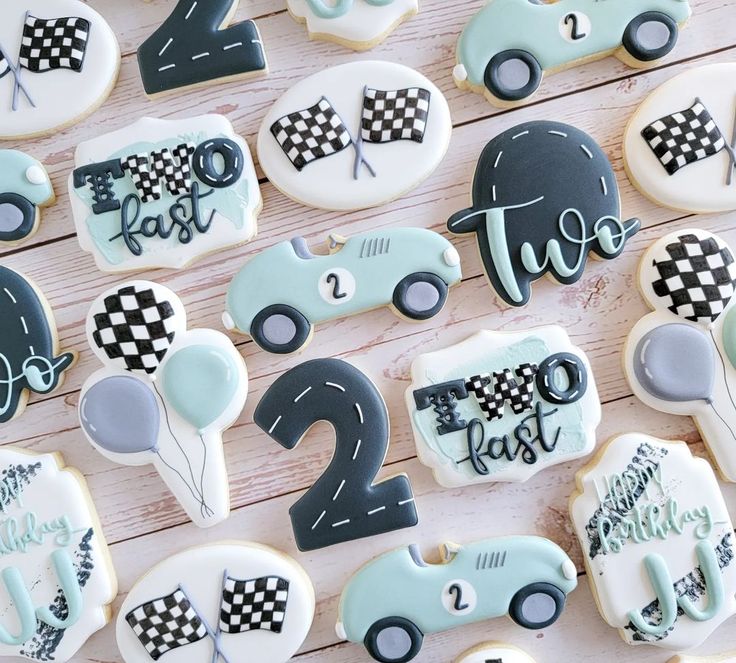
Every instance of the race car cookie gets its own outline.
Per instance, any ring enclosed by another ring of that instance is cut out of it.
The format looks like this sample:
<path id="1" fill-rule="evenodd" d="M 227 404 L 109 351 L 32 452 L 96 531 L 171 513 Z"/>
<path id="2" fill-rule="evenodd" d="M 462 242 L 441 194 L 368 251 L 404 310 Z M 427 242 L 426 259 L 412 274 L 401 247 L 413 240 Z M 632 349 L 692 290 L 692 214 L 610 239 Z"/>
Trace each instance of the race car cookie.
<path id="1" fill-rule="evenodd" d="M 389 552 L 367 564 L 350 579 L 341 596 L 336 631 L 341 639 L 364 644 L 369 655 L 381 663 L 409 662 L 419 655 L 425 635 L 506 615 L 526 629 L 543 629 L 554 623 L 562 615 L 567 595 L 577 587 L 577 573 L 574 563 L 557 545 L 546 539 L 532 536 L 511 536 L 488 539 L 464 546 L 448 543 L 440 547 L 442 562 L 438 565 L 428 564 L 415 544 Z"/>
<path id="2" fill-rule="evenodd" d="M 116 623 L 117 644 L 125 663 L 148 663 L 162 659 L 168 663 L 183 663 L 219 661 L 226 663 L 286 663 L 296 653 L 308 634 L 315 610 L 315 595 L 310 579 L 298 563 L 283 553 L 255 543 L 232 541 L 196 547 L 174 555 L 155 566 L 135 584 L 121 606 Z"/>
<path id="3" fill-rule="evenodd" d="M 287 9 L 294 19 L 306 25 L 310 39 L 334 42 L 359 51 L 368 50 L 383 41 L 401 22 L 417 13 L 419 9 L 419 0 L 287 0 Z"/>
<path id="4" fill-rule="evenodd" d="M 206 115 L 189 119 L 167 120 L 144 118 L 125 128 L 79 144 L 75 154 L 75 169 L 69 177 L 69 190 L 75 224 L 81 248 L 92 253 L 99 268 L 109 273 L 157 267 L 181 268 L 203 255 L 248 241 L 256 235 L 256 220 L 262 206 L 258 180 L 247 144 L 235 133 L 229 121 L 221 115 Z"/>
<path id="5" fill-rule="evenodd" d="M 595 431 L 601 417 L 600 401 L 590 366 L 585 354 L 573 346 L 563 328 L 551 326 L 521 332 L 480 331 L 457 345 L 420 355 L 411 364 L 412 385 L 406 390 L 406 403 L 412 425 L 420 461 L 432 469 L 436 480 L 445 488 L 499 481 L 524 481 L 546 467 L 588 455 L 595 446 Z"/>
<path id="6" fill-rule="evenodd" d="M 362 234 L 349 239 L 333 233 L 328 237 L 328 255 L 313 254 L 302 236 L 280 243 L 253 257 L 233 279 L 229 287 L 223 323 L 226 328 L 250 335 L 261 348 L 269 352 L 284 354 L 299 351 L 311 340 L 315 324 L 388 305 L 403 318 L 414 321 L 426 320 L 438 314 L 445 304 L 450 287 L 461 281 L 460 255 L 445 238 L 429 230 L 400 228 Z"/>
<path id="7" fill-rule="evenodd" d="M 20 2 L 4 2 L 0 4 L 0 140 L 35 137 L 59 131 L 81 120 L 102 105 L 114 87 L 120 66 L 120 51 L 115 35 L 102 16 L 86 3 L 79 0 L 24 0 Z"/>
<path id="8" fill-rule="evenodd" d="M 462 654 L 456 663 L 536 663 L 531 657 L 520 649 L 510 645 L 492 642 L 480 645 Z"/>
<path id="9" fill-rule="evenodd" d="M 82 474 L 66 466 L 60 453 L 37 454 L 7 446 L 0 449 L 0 509 L 2 513 L 2 532 L 0 536 L 0 574 L 3 584 L 0 600 L 3 623 L 0 629 L 0 658 L 7 660 L 19 657 L 34 661 L 78 661 L 77 652 L 92 635 L 106 625 L 111 617 L 111 605 L 117 594 L 117 581 L 97 515 Z"/>
<path id="10" fill-rule="evenodd" d="M 452 74 L 458 87 L 485 95 L 490 102 L 500 106 L 512 106 L 527 100 L 539 89 L 545 73 L 552 73 L 613 55 L 631 67 L 645 68 L 654 66 L 675 48 L 681 28 L 690 17 L 691 11 L 688 0 L 617 0 L 613 2 L 602 2 L 598 0 L 562 0 L 546 3 L 536 0 L 491 0 L 481 9 L 464 29 L 457 46 L 457 64 Z"/>
<path id="11" fill-rule="evenodd" d="M 247 397 L 248 379 L 244 360 L 225 334 L 209 329 L 188 329 L 183 304 L 172 291 L 158 284 L 146 281 L 130 281 L 106 291 L 94 301 L 87 316 L 86 329 L 89 346 L 105 367 L 90 375 L 82 387 L 79 408 L 80 424 L 90 443 L 110 461 L 133 466 L 153 464 L 192 521 L 200 527 L 211 527 L 229 516 L 229 492 L 221 435 L 240 415 Z"/>
<path id="12" fill-rule="evenodd" d="M 452 129 L 449 107 L 441 91 L 428 79 L 413 69 L 387 61 L 360 61 L 332 67 L 309 77 L 292 86 L 269 110 L 260 127 L 257 146 L 259 161 L 271 183 L 283 193 L 298 202 L 316 208 L 340 211 L 358 210 L 384 204 L 407 194 L 434 172 L 441 162 L 448 148 Z"/>
<path id="13" fill-rule="evenodd" d="M 619 190 L 613 169 L 605 153 L 590 136 L 572 126 L 550 121 L 532 121 L 511 128 L 490 141 L 483 150 L 476 169 L 472 191 L 472 206 L 453 214 L 447 222 L 448 231 L 455 234 L 476 233 L 479 252 L 489 281 L 498 296 L 511 306 L 525 306 L 531 298 L 531 284 L 546 274 L 564 286 L 574 283 L 582 277 L 589 252 L 602 259 L 614 259 L 622 253 L 629 238 L 639 231 L 639 219 L 622 220 Z"/>
<path id="14" fill-rule="evenodd" d="M 642 256 L 639 271 L 639 287 L 646 302 L 654 310 L 636 323 L 627 338 L 624 351 L 625 373 L 635 395 L 647 405 L 660 411 L 693 417 L 723 478 L 728 481 L 736 481 L 736 314 L 732 302 L 736 287 L 736 264 L 731 248 L 719 237 L 701 229 L 683 229 L 660 238 Z"/>

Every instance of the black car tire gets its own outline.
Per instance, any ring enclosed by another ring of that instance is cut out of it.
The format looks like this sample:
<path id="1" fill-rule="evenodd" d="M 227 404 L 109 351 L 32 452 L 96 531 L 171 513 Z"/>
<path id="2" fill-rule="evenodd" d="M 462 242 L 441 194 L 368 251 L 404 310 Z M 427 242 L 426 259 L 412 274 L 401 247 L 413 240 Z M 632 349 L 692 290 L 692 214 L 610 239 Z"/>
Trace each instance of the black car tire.
<path id="1" fill-rule="evenodd" d="M 521 589 L 514 595 L 509 608 L 509 616 L 519 625 L 525 628 L 533 630 L 545 628 L 555 622 L 561 614 L 565 606 L 566 596 L 564 592 L 554 585 L 547 583 L 533 583 Z M 534 619 L 529 614 L 535 607 L 544 611 L 541 619 Z M 536 606 L 530 605 L 528 601 L 538 601 Z M 539 605 L 540 597 L 544 601 L 544 605 Z"/>
<path id="2" fill-rule="evenodd" d="M 0 241 L 17 241 L 23 239 L 28 236 L 35 226 L 37 211 L 36 206 L 23 196 L 15 193 L 0 193 L 0 205 L 8 205 L 12 208 L 16 208 L 19 216 L 19 223 L 14 227 L 8 230 L 0 231 Z"/>
<path id="3" fill-rule="evenodd" d="M 521 101 L 533 95 L 540 86 L 543 76 L 543 71 L 537 59 L 530 53 L 523 50 L 513 49 L 498 53 L 491 59 L 486 68 L 484 78 L 485 86 L 494 97 L 502 101 L 513 102 Z M 522 79 L 522 84 L 513 87 L 503 80 L 508 77 L 504 69 L 512 62 L 518 62 L 521 66 L 520 73 L 527 76 L 526 80 Z"/>
<path id="4" fill-rule="evenodd" d="M 438 276 L 431 273 L 417 272 L 404 277 L 394 289 L 392 304 L 401 315 L 412 320 L 423 321 L 431 318 L 439 313 L 445 304 L 448 293 L 448 285 Z M 429 301 L 423 301 L 428 296 L 437 298 Z"/>
<path id="5" fill-rule="evenodd" d="M 312 326 L 305 316 L 296 309 L 288 305 L 276 304 L 262 309 L 255 317 L 251 325 L 250 334 L 258 346 L 269 352 L 277 354 L 289 354 L 297 351 L 305 345 L 312 332 Z M 288 326 L 285 330 L 280 331 L 276 328 L 279 324 Z"/>
<path id="6" fill-rule="evenodd" d="M 364 640 L 364 644 L 371 657 L 380 663 L 406 663 L 412 660 L 418 655 L 423 643 L 423 634 L 415 624 L 409 620 L 399 617 L 388 617 L 375 622 L 370 628 Z M 393 652 L 390 647 L 394 647 Z"/>
<path id="7" fill-rule="evenodd" d="M 656 61 L 668 55 L 674 48 L 678 40 L 679 30 L 677 23 L 670 16 L 661 12 L 652 11 L 642 13 L 629 23 L 624 33 L 622 41 L 623 47 L 630 56 L 639 62 L 648 63 Z M 668 33 L 666 41 L 661 45 L 654 47 L 648 46 L 641 41 L 639 32 L 641 27 L 648 23 L 657 24 L 663 27 Z"/>

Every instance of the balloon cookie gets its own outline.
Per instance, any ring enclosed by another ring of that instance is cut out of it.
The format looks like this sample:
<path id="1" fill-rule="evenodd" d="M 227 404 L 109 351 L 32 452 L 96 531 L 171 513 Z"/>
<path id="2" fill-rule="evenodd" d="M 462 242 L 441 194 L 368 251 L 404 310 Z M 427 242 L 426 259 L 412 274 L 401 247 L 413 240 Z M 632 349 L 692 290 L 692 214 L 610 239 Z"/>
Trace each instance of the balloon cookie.
<path id="1" fill-rule="evenodd" d="M 6 422 L 21 414 L 26 406 L 30 392 L 48 394 L 58 387 L 64 379 L 64 372 L 74 363 L 76 356 L 74 352 L 59 353 L 58 338 L 50 306 L 38 288 L 19 273 L 0 265 L 0 423 Z"/>
<path id="2" fill-rule="evenodd" d="M 248 147 L 226 118 L 218 115 L 206 115 L 190 119 L 166 120 L 143 118 L 128 127 L 80 144 L 75 153 L 75 169 L 69 178 L 69 190 L 75 224 L 82 249 L 92 253 L 99 268 L 109 273 L 158 267 L 181 268 L 203 255 L 248 241 L 256 235 L 256 219 L 262 207 L 258 181 Z"/>
<path id="3" fill-rule="evenodd" d="M 511 106 L 527 100 L 539 89 L 545 73 L 552 73 L 613 55 L 631 67 L 645 68 L 654 66 L 675 48 L 681 28 L 692 14 L 688 0 L 618 0 L 614 2 L 601 2 L 597 0 L 566 0 L 549 4 L 536 0 L 490 0 L 474 17 L 463 31 L 457 45 L 457 65 L 453 72 L 456 84 L 462 89 L 469 89 L 484 95 L 490 102 L 500 106 Z"/>
<path id="4" fill-rule="evenodd" d="M 104 365 L 86 381 L 82 388 L 79 409 L 81 426 L 91 444 L 112 462 L 135 466 L 153 464 L 194 523 L 201 527 L 213 526 L 229 516 L 229 493 L 222 444 L 222 432 L 236 421 L 245 404 L 248 385 L 246 366 L 241 356 L 226 336 L 211 329 L 187 329 L 186 315 L 180 299 L 166 287 L 147 281 L 131 281 L 109 290 L 95 300 L 87 316 L 86 329 L 89 346 Z"/>
<path id="5" fill-rule="evenodd" d="M 420 461 L 431 468 L 437 481 L 446 488 L 498 481 L 524 481 L 546 467 L 587 455 L 595 447 L 595 431 L 601 417 L 600 401 L 590 365 L 584 353 L 573 345 L 563 328 L 551 326 L 523 332 L 503 332 L 481 331 L 457 345 L 418 356 L 411 365 L 412 383 L 405 394 Z"/>
<path id="6" fill-rule="evenodd" d="M 149 663 L 165 656 L 166 663 L 190 663 L 194 661 L 232 663 L 286 663 L 297 651 L 305 639 L 312 623 L 315 607 L 314 591 L 309 577 L 299 564 L 287 555 L 258 544 L 233 541 L 202 546 L 179 553 L 158 564 L 135 584 L 120 608 L 116 626 L 117 645 L 125 663 Z"/>
<path id="7" fill-rule="evenodd" d="M 567 124 L 544 121 L 534 121 L 519 125 L 499 135 L 485 146 L 477 166 L 472 191 L 472 206 L 451 216 L 446 226 L 454 234 L 476 232 L 479 251 L 490 284 L 499 296 L 510 306 L 524 306 L 531 299 L 531 283 L 546 275 L 563 285 L 575 284 L 582 276 L 589 252 L 602 259 L 614 259 L 621 254 L 628 239 L 639 231 L 639 219 L 622 220 L 619 191 L 613 169 L 606 155 L 590 136 Z"/>
<path id="8" fill-rule="evenodd" d="M 22 152 L 15 150 L 0 150 L 0 246 L 12 246 L 28 238 L 36 232 L 41 217 L 40 208 L 53 204 L 56 199 L 49 176 L 42 164 L 38 161 Z"/>
<path id="9" fill-rule="evenodd" d="M 316 359 L 297 366 L 279 377 L 263 396 L 254 413 L 254 422 L 273 439 L 287 449 L 294 449 L 313 425 L 321 420 L 331 424 L 335 431 L 335 453 L 328 467 L 315 483 L 289 510 L 297 546 L 302 551 L 308 551 L 416 525 L 418 521 L 411 484 L 407 476 L 402 474 L 376 482 L 376 477 L 384 462 L 389 446 L 389 418 L 384 400 L 369 378 L 350 364 L 336 359 Z"/>
<path id="10" fill-rule="evenodd" d="M 0 565 L 3 589 L 0 593 L 0 607 L 4 622 L 0 629 L 0 658 L 19 657 L 34 661 L 53 661 L 61 663 L 80 659 L 74 655 L 90 637 L 106 625 L 111 616 L 111 605 L 117 593 L 117 582 L 97 515 L 83 478 L 76 470 L 66 467 L 60 454 L 37 454 L 5 446 L 0 451 L 0 510 L 2 514 L 2 527 L 0 531 Z"/>
<path id="11" fill-rule="evenodd" d="M 736 74 L 736 63 L 718 63 L 690 69 L 663 84 L 644 101 L 631 118 L 624 137 L 624 161 L 629 178 L 641 193 L 660 205 L 683 211 L 699 213 L 721 212 L 736 209 L 736 95 L 736 86 L 732 82 Z"/>
<path id="12" fill-rule="evenodd" d="M 167 19 L 138 49 L 138 61 L 141 75 L 146 94 L 150 97 L 163 93 L 208 85 L 215 82 L 246 79 L 267 74 L 267 60 L 260 34 L 256 25 L 252 20 L 230 25 L 231 20 L 238 8 L 239 0 L 208 0 L 204 2 L 193 0 L 179 0 Z"/>
<path id="13" fill-rule="evenodd" d="M 388 305 L 396 313 L 407 320 L 422 321 L 437 315 L 445 304 L 450 287 L 460 282 L 461 272 L 459 255 L 449 242 L 438 234 L 428 230 L 402 228 L 362 234 L 348 239 L 332 233 L 328 241 L 329 255 L 314 255 L 302 237 L 277 244 L 251 259 L 234 278 L 229 287 L 223 322 L 226 328 L 248 334 L 263 350 L 282 354 L 295 352 L 306 346 L 312 337 L 315 324 Z"/>
<path id="14" fill-rule="evenodd" d="M 112 90 L 117 79 L 120 63 L 120 51 L 115 35 L 103 18 L 86 3 L 78 0 L 23 0 L 23 2 L 3 2 L 0 6 L 0 140 L 51 134 L 79 121 L 102 105 Z"/>
<path id="15" fill-rule="evenodd" d="M 630 645 L 650 644 L 677 652 L 698 646 L 721 624 L 736 613 L 736 570 L 733 527 L 715 474 L 707 461 L 693 457 L 685 442 L 669 442 L 638 433 L 629 433 L 615 438 L 604 447 L 593 462 L 577 473 L 576 492 L 571 496 L 570 511 L 575 531 L 581 544 L 588 577 L 602 617 Z"/>
<path id="16" fill-rule="evenodd" d="M 306 24 L 310 39 L 329 41 L 337 43 L 358 51 L 368 50 L 383 41 L 401 22 L 417 13 L 419 9 L 419 0 L 287 0 L 287 7 L 290 13 L 298 22 Z"/>
<path id="17" fill-rule="evenodd" d="M 536 663 L 531 657 L 520 649 L 513 646 L 499 643 L 486 643 L 470 650 L 464 653 L 455 663 Z"/>
<path id="18" fill-rule="evenodd" d="M 639 270 L 639 286 L 646 301 L 654 311 L 641 319 L 629 333 L 624 351 L 625 373 L 635 395 L 650 407 L 665 412 L 693 417 L 724 480 L 736 481 L 736 354 L 736 314 L 731 303 L 736 287 L 736 267 L 732 251 L 721 238 L 701 229 L 687 229 L 666 235 L 649 248 L 642 258 Z"/>
<path id="19" fill-rule="evenodd" d="M 409 662 L 419 655 L 425 635 L 506 615 L 519 625 L 528 629 L 547 628 L 561 616 L 568 595 L 577 585 L 577 572 L 574 564 L 558 546 L 547 539 L 531 536 L 512 536 L 485 540 L 465 546 L 448 543 L 440 548 L 442 562 L 436 565 L 425 562 L 418 547 L 414 545 L 389 552 L 369 563 L 353 576 L 342 593 L 336 630 L 339 638 L 364 644 L 369 654 L 380 663 Z"/>
<path id="20" fill-rule="evenodd" d="M 416 187 L 438 167 L 448 149 L 452 128 L 449 107 L 441 91 L 423 75 L 405 66 L 385 61 L 360 61 L 329 68 L 294 85 L 274 104 L 265 117 L 259 131 L 257 148 L 260 164 L 272 184 L 289 197 L 311 207 L 340 211 L 358 210 L 384 204 L 404 195 Z"/>

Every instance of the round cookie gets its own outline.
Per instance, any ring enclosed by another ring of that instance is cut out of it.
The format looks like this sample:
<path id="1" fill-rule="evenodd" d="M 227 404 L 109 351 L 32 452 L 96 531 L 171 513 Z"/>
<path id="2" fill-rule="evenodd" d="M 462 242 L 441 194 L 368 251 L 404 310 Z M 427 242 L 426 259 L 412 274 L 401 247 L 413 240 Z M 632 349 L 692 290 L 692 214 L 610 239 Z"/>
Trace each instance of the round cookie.
<path id="1" fill-rule="evenodd" d="M 511 128 L 490 141 L 481 154 L 474 177 L 471 207 L 453 214 L 447 222 L 448 231 L 455 234 L 476 232 L 479 251 L 489 282 L 500 298 L 512 306 L 525 306 L 531 298 L 531 284 L 546 274 L 564 286 L 574 283 L 582 277 L 589 252 L 602 259 L 613 259 L 621 254 L 628 239 L 639 231 L 639 219 L 622 220 L 619 190 L 613 169 L 605 153 L 590 136 L 572 126 L 550 121 L 532 121 Z"/>
<path id="2" fill-rule="evenodd" d="M 480 645 L 462 654 L 456 663 L 535 663 L 535 661 L 526 653 L 514 646 L 501 643 L 492 642 Z"/>
<path id="3" fill-rule="evenodd" d="M 401 23 L 419 11 L 419 0 L 336 0 L 287 0 L 287 8 L 295 20 L 306 25 L 310 39 L 334 42 L 358 51 L 368 50 L 379 44 Z"/>
<path id="4" fill-rule="evenodd" d="M 26 138 L 53 133 L 78 122 L 102 105 L 114 87 L 120 66 L 120 51 L 115 35 L 102 16 L 87 4 L 78 0 L 25 0 L 21 2 L 3 2 L 0 6 L 0 140 Z"/>
<path id="5" fill-rule="evenodd" d="M 623 146 L 624 161 L 629 178 L 641 193 L 659 205 L 686 212 L 703 213 L 721 212 L 736 209 L 736 156 L 733 149 L 736 144 L 736 86 L 729 85 L 736 75 L 736 63 L 717 63 L 689 69 L 668 81 L 651 93 L 635 112 L 626 129 Z"/>
<path id="6" fill-rule="evenodd" d="M 4 659 L 19 657 L 34 661 L 56 661 L 60 663 L 77 660 L 76 653 L 92 635 L 107 624 L 111 616 L 111 605 L 117 593 L 117 581 L 95 508 L 83 477 L 76 470 L 65 466 L 62 456 L 55 453 L 37 454 L 7 446 L 0 449 L 0 507 L 3 523 L 0 539 L 0 570 L 4 588 L 0 598 L 3 623 L 0 627 L 0 656 Z"/>
<path id="7" fill-rule="evenodd" d="M 289 197 L 311 207 L 340 211 L 358 210 L 383 204 L 405 195 L 423 181 L 439 166 L 448 148 L 452 129 L 449 107 L 441 91 L 423 75 L 405 66 L 385 61 L 362 61 L 332 67 L 309 77 L 292 86 L 268 111 L 259 130 L 257 147 L 260 164 L 272 184 Z"/>
<path id="8" fill-rule="evenodd" d="M 715 474 L 706 460 L 694 457 L 685 443 L 665 441 L 639 433 L 629 433 L 614 438 L 600 450 L 596 458 L 576 474 L 576 490 L 570 499 L 570 511 L 575 531 L 581 544 L 588 578 L 602 616 L 631 645 L 648 644 L 679 652 L 698 646 L 721 624 L 736 613 L 736 570 L 733 526 Z"/>
<path id="9" fill-rule="evenodd" d="M 157 565 L 136 582 L 120 608 L 116 625 L 117 644 L 125 663 L 148 663 L 165 655 L 167 663 L 220 660 L 226 663 L 287 663 L 302 645 L 311 627 L 315 608 L 315 595 L 310 579 L 297 562 L 281 552 L 255 543 L 232 541 L 196 547 L 174 555 Z"/>

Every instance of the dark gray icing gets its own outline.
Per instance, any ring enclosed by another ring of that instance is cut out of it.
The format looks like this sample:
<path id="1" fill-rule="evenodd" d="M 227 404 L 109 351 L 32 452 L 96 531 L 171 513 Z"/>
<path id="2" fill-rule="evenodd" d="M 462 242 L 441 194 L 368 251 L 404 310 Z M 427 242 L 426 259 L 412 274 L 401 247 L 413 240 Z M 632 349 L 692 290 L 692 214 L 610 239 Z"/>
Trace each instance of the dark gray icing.
<path id="1" fill-rule="evenodd" d="M 37 207 L 24 196 L 12 192 L 4 193 L 0 192 L 0 241 L 17 241 L 26 238 L 34 228 L 37 215 Z"/>

